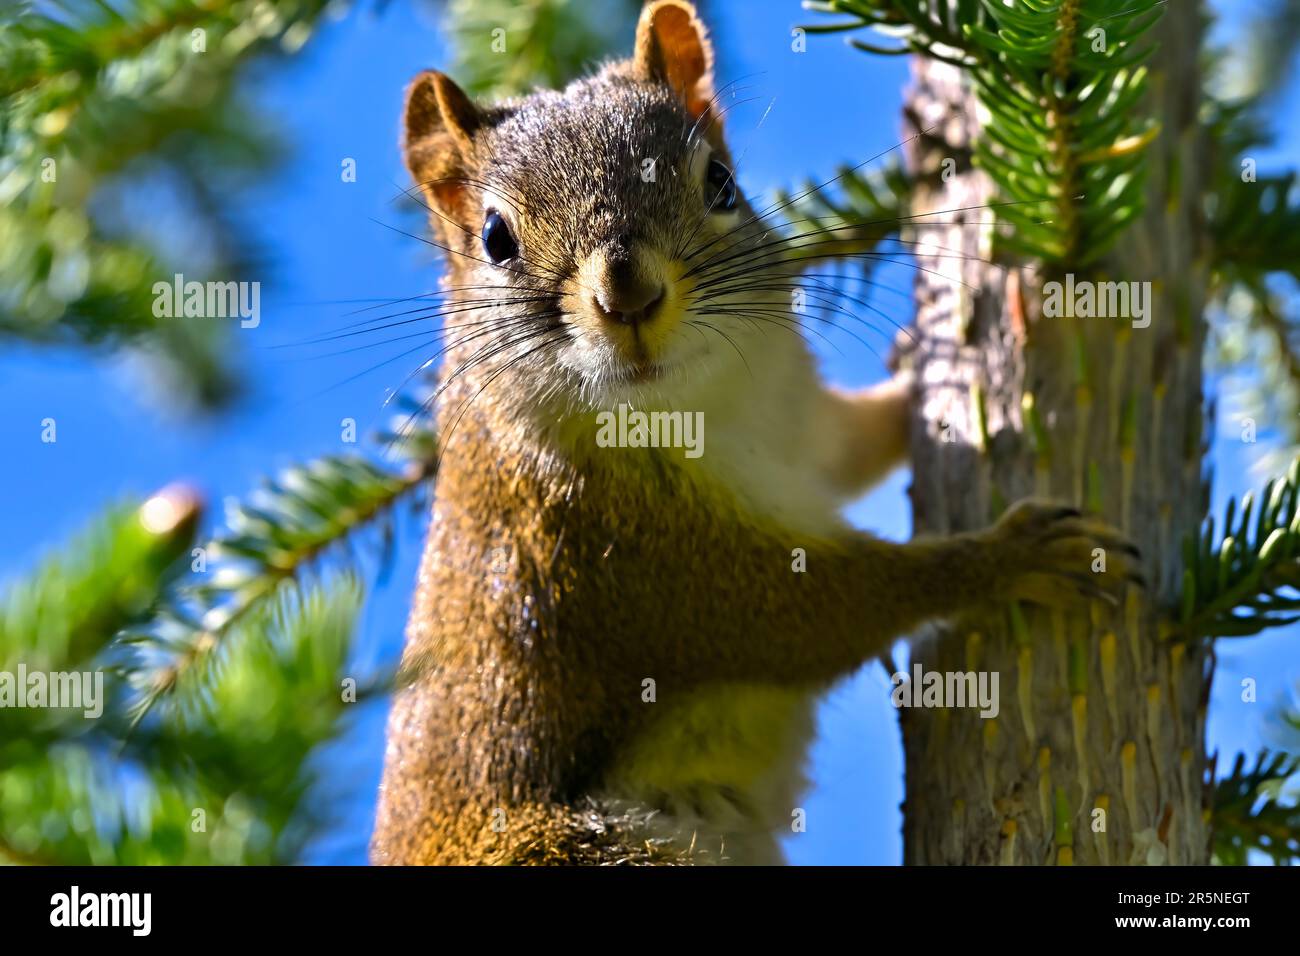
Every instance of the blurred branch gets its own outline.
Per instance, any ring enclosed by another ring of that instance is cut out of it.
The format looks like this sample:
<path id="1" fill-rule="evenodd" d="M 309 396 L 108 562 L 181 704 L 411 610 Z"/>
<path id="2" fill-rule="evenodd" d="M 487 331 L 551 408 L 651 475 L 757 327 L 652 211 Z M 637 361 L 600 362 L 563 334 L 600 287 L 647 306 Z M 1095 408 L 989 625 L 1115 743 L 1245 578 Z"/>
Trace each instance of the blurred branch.
<path id="1" fill-rule="evenodd" d="M 1210 314 L 1221 363 L 1239 368 L 1244 386 L 1239 398 L 1254 417 L 1279 424 L 1292 447 L 1300 440 L 1297 399 L 1300 395 L 1300 355 L 1294 335 L 1295 316 L 1290 314 L 1284 285 L 1300 280 L 1300 192 L 1294 171 L 1269 174 L 1258 169 L 1264 152 L 1272 146 L 1271 119 L 1266 108 L 1276 88 L 1268 83 L 1228 82 L 1234 63 L 1241 65 L 1243 44 L 1253 57 L 1292 56 L 1297 38 L 1291 34 L 1300 18 L 1300 0 L 1281 0 L 1271 6 L 1287 10 L 1276 38 L 1264 39 L 1269 29 L 1262 20 L 1253 22 L 1246 31 L 1247 39 L 1215 53 L 1202 112 L 1213 146 L 1212 166 L 1215 176 L 1206 204 L 1211 238 L 1210 261 L 1214 310 Z M 1259 50 L 1260 42 L 1272 52 Z"/>
<path id="2" fill-rule="evenodd" d="M 610 55 L 612 51 L 628 46 L 642 3 L 638 0 L 447 0 L 446 31 L 452 41 L 457 58 L 451 72 L 463 87 L 474 94 L 503 97 L 522 95 L 537 87 L 560 88 Z"/>
<path id="3" fill-rule="evenodd" d="M 1300 859 L 1300 805 L 1293 794 L 1287 795 L 1284 788 L 1288 780 L 1300 773 L 1300 756 L 1263 750 L 1259 753 L 1252 768 L 1247 770 L 1244 753 L 1237 756 L 1231 773 L 1216 783 L 1213 796 L 1212 817 L 1215 862 L 1224 865 L 1247 865 L 1251 851 L 1267 854 L 1275 864 L 1288 864 Z"/>
<path id="4" fill-rule="evenodd" d="M 1229 175 L 1222 180 L 1213 203 L 1212 235 L 1214 243 L 1213 264 L 1220 282 L 1253 281 L 1271 273 L 1286 273 L 1300 280 L 1300 192 L 1297 188 L 1297 174 L 1292 171 L 1285 174 L 1247 179 L 1245 174 Z M 1239 162 L 1253 161 L 1247 156 Z"/>
<path id="5" fill-rule="evenodd" d="M 139 508 L 115 508 L 59 556 L 49 558 L 23 581 L 11 584 L 0 599 L 0 670 L 10 670 L 21 659 L 34 669 L 58 669 L 78 666 L 103 649 L 117 631 L 149 611 L 159 599 L 178 558 L 189 551 L 198 523 L 200 506 L 192 491 L 174 486 L 158 493 Z"/>
<path id="6" fill-rule="evenodd" d="M 297 862 L 302 847 L 324 817 L 305 797 L 314 779 L 309 757 L 336 734 L 346 703 L 342 682 L 353 626 L 363 596 L 356 580 L 345 577 L 299 595 L 286 593 L 243 620 L 220 673 L 180 689 L 177 708 L 147 734 L 125 737 L 126 719 L 118 696 L 99 720 L 69 720 L 52 743 L 45 734 L 6 734 L 0 741 L 0 858 L 8 862 L 50 864 L 279 864 Z M 32 724 L 42 719 L 40 711 L 15 710 Z"/>
<path id="7" fill-rule="evenodd" d="M 205 261 L 183 263 L 192 281 L 218 275 L 224 282 L 244 276 L 253 265 L 230 234 L 236 226 L 204 199 L 204 190 L 232 188 L 275 157 L 270 130 L 245 113 L 235 101 L 234 84 L 240 67 L 258 54 L 299 49 L 328 5 L 327 0 L 130 0 L 114 6 L 93 0 L 40 3 L 18 0 L 0 40 L 0 337 L 46 343 L 138 348 L 173 370 L 171 378 L 196 403 L 211 407 L 229 399 L 236 385 L 229 326 L 209 318 L 157 317 L 154 310 L 154 282 L 169 281 L 181 265 L 162 254 L 201 242 L 210 251 Z M 160 179 L 176 186 L 183 213 L 165 237 L 147 234 L 154 216 L 126 215 L 113 224 L 102 213 L 134 185 L 157 186 Z"/>
<path id="8" fill-rule="evenodd" d="M 1300 44 L 1300 0 L 1265 0 L 1253 5 L 1252 15 L 1243 25 L 1240 36 L 1222 51 L 1218 81 L 1222 97 L 1233 100 L 1267 101 L 1274 98 L 1286 89 L 1295 73 L 1295 57 Z"/>

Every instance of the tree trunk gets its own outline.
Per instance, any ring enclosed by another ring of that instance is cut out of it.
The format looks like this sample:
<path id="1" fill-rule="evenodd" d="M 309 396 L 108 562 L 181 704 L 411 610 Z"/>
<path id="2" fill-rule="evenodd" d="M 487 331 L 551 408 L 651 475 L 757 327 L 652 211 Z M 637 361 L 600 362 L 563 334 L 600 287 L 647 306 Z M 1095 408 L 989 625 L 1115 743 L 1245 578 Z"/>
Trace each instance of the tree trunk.
<path id="1" fill-rule="evenodd" d="M 940 213 L 918 221 L 918 332 L 909 356 L 919 383 L 911 437 L 915 479 L 911 492 L 916 533 L 944 533 L 985 526 L 1008 504 L 1031 495 L 1092 507 L 1141 546 L 1149 586 L 1115 610 L 1099 604 L 1080 616 L 1023 607 L 1024 629 L 1013 626 L 1015 613 L 954 623 L 913 649 L 924 671 L 997 673 L 1001 713 L 983 720 L 975 709 L 903 709 L 900 714 L 906 753 L 905 860 L 908 864 L 1026 864 L 1209 863 L 1205 718 L 1213 662 L 1208 644 L 1174 640 L 1162 626 L 1181 589 L 1183 536 L 1196 531 L 1206 490 L 1202 474 L 1202 351 L 1206 292 L 1205 231 L 1201 210 L 1206 146 L 1197 119 L 1202 21 L 1195 12 L 1170 11 L 1156 30 L 1148 113 L 1161 119 L 1164 131 L 1148 151 L 1147 209 L 1098 269 L 1042 271 L 991 266 L 991 209 Z M 909 164 L 922 181 L 914 214 L 976 207 L 996 200 L 986 176 L 962 159 L 978 129 L 978 109 L 961 71 L 937 61 L 917 59 L 906 113 L 915 130 L 936 128 L 910 145 Z M 1072 270 L 1078 279 L 1152 281 L 1151 325 L 1140 329 L 1121 319 L 1044 317 L 1042 285 Z"/>

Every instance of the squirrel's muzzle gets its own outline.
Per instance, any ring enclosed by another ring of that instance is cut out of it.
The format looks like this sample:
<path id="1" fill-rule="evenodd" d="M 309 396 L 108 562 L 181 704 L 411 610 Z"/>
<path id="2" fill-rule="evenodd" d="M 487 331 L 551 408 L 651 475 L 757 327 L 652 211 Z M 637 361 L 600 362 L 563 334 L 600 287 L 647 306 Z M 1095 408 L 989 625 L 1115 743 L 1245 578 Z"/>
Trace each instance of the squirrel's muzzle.
<path id="1" fill-rule="evenodd" d="M 599 245 L 580 265 L 568 290 L 572 320 L 584 330 L 585 347 L 601 355 L 602 376 L 617 368 L 619 375 L 641 375 L 668 359 L 675 340 L 681 338 L 682 306 L 674 267 L 651 242 L 622 239 Z"/>
<path id="2" fill-rule="evenodd" d="M 636 248 L 629 250 L 601 250 L 594 254 L 587 273 L 591 280 L 589 289 L 593 311 L 606 321 L 624 325 L 634 326 L 653 320 L 665 298 L 665 278 L 654 257 Z"/>

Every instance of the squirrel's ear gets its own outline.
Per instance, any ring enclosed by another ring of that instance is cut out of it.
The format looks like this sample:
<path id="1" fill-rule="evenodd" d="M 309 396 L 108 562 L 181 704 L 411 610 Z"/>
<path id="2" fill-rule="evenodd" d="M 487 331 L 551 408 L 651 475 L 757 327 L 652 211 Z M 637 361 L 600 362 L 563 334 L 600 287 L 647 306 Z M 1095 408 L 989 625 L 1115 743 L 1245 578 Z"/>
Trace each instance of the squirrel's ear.
<path id="1" fill-rule="evenodd" d="M 449 77 L 435 70 L 427 70 L 418 75 L 408 88 L 405 105 L 403 151 L 408 168 L 417 182 L 440 206 L 451 206 L 464 183 L 453 181 L 466 173 L 466 161 L 472 149 L 474 135 L 484 123 L 483 113 Z"/>
<path id="2" fill-rule="evenodd" d="M 466 94 L 447 75 L 435 70 L 426 70 L 418 75 L 408 88 L 404 118 L 406 142 L 408 146 L 429 136 L 442 132 L 450 134 L 460 148 L 467 149 L 472 142 L 473 136 L 483 123 L 483 115 Z"/>
<path id="3" fill-rule="evenodd" d="M 648 79 L 665 82 L 675 91 L 693 117 L 698 118 L 708 109 L 714 92 L 712 85 L 713 52 L 705 29 L 692 4 L 683 0 L 655 0 L 643 9 L 638 25 L 633 63 L 637 72 Z"/>

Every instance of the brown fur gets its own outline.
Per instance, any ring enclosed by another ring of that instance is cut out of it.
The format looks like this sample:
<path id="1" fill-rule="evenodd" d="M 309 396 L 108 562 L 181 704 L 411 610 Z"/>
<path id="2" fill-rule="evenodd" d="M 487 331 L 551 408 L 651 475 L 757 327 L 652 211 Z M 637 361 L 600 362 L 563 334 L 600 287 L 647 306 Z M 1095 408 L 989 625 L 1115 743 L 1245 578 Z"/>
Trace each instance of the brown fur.
<path id="1" fill-rule="evenodd" d="M 1008 584 L 1027 568 L 1036 559 L 1017 533 L 1004 548 L 998 538 L 966 537 L 896 545 L 858 534 L 838 541 L 804 541 L 750 524 L 729 502 L 710 499 L 685 473 L 646 462 L 637 482 L 625 482 L 596 455 L 581 462 L 500 457 L 487 433 L 463 434 L 440 475 L 433 527 L 417 590 L 406 660 L 422 672 L 396 702 L 390 726 L 388 766 L 374 843 L 378 862 L 647 862 L 687 851 L 647 847 L 646 836 L 580 809 L 618 749 L 676 698 L 708 682 L 743 681 L 822 685 L 855 669 L 919 621 L 1009 595 Z M 659 703 L 652 708 L 641 701 L 641 681 L 649 676 L 657 683 Z M 492 574 L 493 550 L 509 542 L 507 572 Z M 808 572 L 791 573 L 791 549 L 807 548 Z M 1036 511 L 1040 540 L 1060 525 Z"/>

